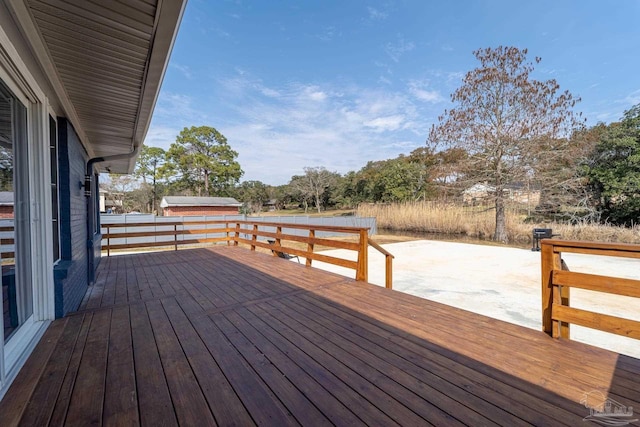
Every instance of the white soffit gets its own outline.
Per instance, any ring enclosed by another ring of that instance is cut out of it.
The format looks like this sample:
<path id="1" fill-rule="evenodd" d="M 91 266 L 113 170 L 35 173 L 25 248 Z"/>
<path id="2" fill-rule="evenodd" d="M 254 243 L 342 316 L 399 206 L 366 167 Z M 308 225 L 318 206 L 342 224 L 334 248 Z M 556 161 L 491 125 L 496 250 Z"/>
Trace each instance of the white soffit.
<path id="1" fill-rule="evenodd" d="M 185 5 L 187 0 L 14 0 L 14 9 L 19 20 L 25 29 L 25 33 L 63 105 L 65 112 L 83 141 L 91 157 L 100 157 L 128 153 L 142 144 L 150 123 L 151 117 Z M 100 168 L 122 173 L 131 172 L 135 162 L 135 158 L 99 163 Z M 22 9 L 20 2 L 27 7 Z"/>

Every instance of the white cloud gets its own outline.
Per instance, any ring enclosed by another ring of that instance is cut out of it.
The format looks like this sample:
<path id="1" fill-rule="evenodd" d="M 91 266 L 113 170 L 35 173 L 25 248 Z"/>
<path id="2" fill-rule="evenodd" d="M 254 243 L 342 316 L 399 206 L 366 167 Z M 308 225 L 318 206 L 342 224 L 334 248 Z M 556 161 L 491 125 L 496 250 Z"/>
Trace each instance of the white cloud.
<path id="1" fill-rule="evenodd" d="M 212 29 L 214 33 L 223 38 L 228 39 L 231 37 L 231 34 L 225 30 L 219 27 L 214 27 Z"/>
<path id="2" fill-rule="evenodd" d="M 364 125 L 368 127 L 373 128 L 375 132 L 393 131 L 399 129 L 401 124 L 404 120 L 404 116 L 400 115 L 392 115 L 394 116 L 379 117 L 369 121 L 365 122 Z"/>
<path id="3" fill-rule="evenodd" d="M 199 108 L 193 106 L 193 100 L 189 95 L 167 92 L 162 92 L 154 111 L 152 121 L 144 142 L 147 145 L 156 146 L 167 149 L 172 142 L 174 142 L 177 135 L 184 127 L 197 126 L 203 125 L 208 123 L 208 117 L 206 112 Z"/>
<path id="4" fill-rule="evenodd" d="M 384 48 L 384 49 L 387 54 L 393 61 L 397 63 L 404 54 L 411 51 L 415 48 L 415 44 L 413 42 L 404 40 L 403 36 L 399 36 L 397 42 L 393 43 L 387 43 Z"/>
<path id="5" fill-rule="evenodd" d="M 409 82 L 409 90 L 412 95 L 417 99 L 425 102 L 434 103 L 438 103 L 444 101 L 443 96 L 436 90 L 428 90 L 428 82 L 414 80 Z"/>
<path id="6" fill-rule="evenodd" d="M 193 76 L 189 67 L 188 66 L 175 63 L 171 62 L 169 65 L 170 68 L 174 68 L 183 74 L 184 77 L 188 79 L 192 79 Z"/>
<path id="7" fill-rule="evenodd" d="M 455 72 L 450 72 L 446 73 L 447 77 L 447 82 L 449 83 L 453 83 L 460 84 L 463 79 L 466 73 L 457 71 Z"/>
<path id="8" fill-rule="evenodd" d="M 311 92 L 308 94 L 310 99 L 314 101 L 324 101 L 327 97 L 327 96 L 324 92 L 320 91 L 313 91 L 315 92 Z"/>
<path id="9" fill-rule="evenodd" d="M 374 65 L 377 67 L 384 69 L 384 70 L 387 74 L 392 75 L 393 73 L 389 64 L 379 61 L 374 61 Z"/>
<path id="10" fill-rule="evenodd" d="M 630 93 L 625 97 L 623 102 L 631 105 L 635 105 L 640 103 L 640 89 L 639 89 Z"/>
<path id="11" fill-rule="evenodd" d="M 338 38 L 341 34 L 342 33 L 338 32 L 334 26 L 329 26 L 324 29 L 323 33 L 317 35 L 316 37 L 320 40 L 326 42 L 330 41 L 334 39 L 334 37 L 338 36 Z"/>
<path id="12" fill-rule="evenodd" d="M 415 97 L 423 101 L 430 102 L 441 102 L 444 98 L 436 91 L 428 91 L 428 90 L 413 88 L 412 92 Z"/>
<path id="13" fill-rule="evenodd" d="M 295 174 L 301 174 L 304 166 L 323 166 L 341 173 L 360 169 L 367 161 L 390 158 L 409 151 L 423 144 L 431 124 L 426 117 L 432 117 L 434 113 L 423 111 L 425 103 L 414 104 L 414 99 L 410 94 L 381 89 L 373 90 L 354 85 L 343 86 L 291 83 L 285 86 L 270 89 L 278 93 L 279 97 L 264 97 L 264 86 L 248 79 L 236 78 L 232 80 L 233 92 L 227 92 L 220 105 L 224 105 L 226 117 L 234 117 L 223 123 L 214 124 L 227 138 L 231 146 L 239 152 L 239 161 L 245 171 L 244 180 L 256 179 L 271 184 L 284 184 Z"/>
<path id="14" fill-rule="evenodd" d="M 392 158 L 410 151 L 423 144 L 433 120 L 442 110 L 436 104 L 419 99 L 408 84 L 403 90 L 396 90 L 391 83 L 375 89 L 367 88 L 355 83 L 343 84 L 292 82 L 278 86 L 268 85 L 248 72 L 234 74 L 227 79 L 214 79 L 214 89 L 208 102 L 178 93 L 162 93 L 145 143 L 167 149 L 183 127 L 198 125 L 213 126 L 224 134 L 232 148 L 240 153 L 238 159 L 245 173 L 244 180 L 260 180 L 269 184 L 284 184 L 294 175 L 302 173 L 305 166 L 323 166 L 341 173 L 360 169 L 368 161 Z M 428 81 L 412 81 L 414 89 L 435 92 Z"/>
<path id="15" fill-rule="evenodd" d="M 598 122 L 604 122 L 604 123 L 612 121 L 616 119 L 617 118 L 615 114 L 610 112 L 606 112 L 602 113 L 595 113 L 595 118 L 596 118 Z"/>
<path id="16" fill-rule="evenodd" d="M 368 7 L 367 9 L 368 11 L 368 15 L 370 20 L 384 20 L 388 17 L 388 13 L 384 12 L 372 7 Z"/>
<path id="17" fill-rule="evenodd" d="M 272 98 L 276 98 L 280 96 L 280 93 L 277 91 L 266 87 L 262 87 L 261 89 L 261 93 L 266 96 Z"/>
<path id="18" fill-rule="evenodd" d="M 158 125 L 153 122 L 147 133 L 146 137 L 144 141 L 144 145 L 158 147 L 162 148 L 166 150 L 168 149 L 170 145 L 174 142 L 181 129 L 166 126 Z"/>
<path id="19" fill-rule="evenodd" d="M 160 116 L 164 115 L 175 118 L 187 117 L 191 117 L 195 115 L 196 111 L 192 106 L 192 98 L 188 95 L 173 93 L 163 93 L 159 100 L 155 110 L 154 115 L 158 115 Z"/>

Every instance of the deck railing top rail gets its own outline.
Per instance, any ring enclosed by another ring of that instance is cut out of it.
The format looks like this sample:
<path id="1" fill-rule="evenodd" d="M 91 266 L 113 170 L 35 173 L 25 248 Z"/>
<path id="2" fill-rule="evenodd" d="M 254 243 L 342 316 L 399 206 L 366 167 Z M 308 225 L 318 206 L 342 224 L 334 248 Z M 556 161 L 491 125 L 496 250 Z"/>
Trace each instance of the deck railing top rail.
<path id="1" fill-rule="evenodd" d="M 250 225 L 257 224 L 261 226 L 272 227 L 279 227 L 291 229 L 302 229 L 307 230 L 311 228 L 318 231 L 324 231 L 348 233 L 358 233 L 362 230 L 368 230 L 368 227 L 344 226 L 318 225 L 310 224 L 284 223 L 260 221 L 238 220 L 198 220 L 196 221 L 184 221 L 150 222 L 130 223 L 102 224 L 103 229 L 104 228 L 149 227 L 174 226 L 206 225 L 223 224 L 235 224 Z"/>
<path id="2" fill-rule="evenodd" d="M 552 245 L 554 252 L 570 252 L 586 254 L 633 258 L 640 258 L 640 245 L 634 244 L 603 242 L 580 241 L 553 239 L 544 239 L 545 245 Z"/>
<path id="3" fill-rule="evenodd" d="M 167 247 L 177 250 L 179 246 L 208 243 L 225 243 L 229 245 L 248 245 L 252 251 L 259 247 L 271 250 L 276 257 L 279 252 L 305 258 L 305 264 L 310 267 L 314 260 L 352 269 L 356 272 L 356 280 L 368 281 L 368 246 L 372 246 L 386 256 L 386 288 L 392 288 L 392 255 L 370 239 L 368 235 L 368 228 L 353 226 L 337 226 L 241 220 L 206 220 L 204 221 L 189 221 L 147 222 L 119 224 L 102 224 L 106 232 L 102 235 L 103 248 L 110 257 L 112 250 L 158 247 Z M 316 252 L 318 246 L 355 251 L 357 255 L 357 261 Z M 319 232 L 327 232 L 356 236 L 357 242 L 346 239 L 332 239 L 315 235 Z M 301 229 L 308 234 L 300 233 Z M 299 244 L 305 245 L 304 250 Z"/>

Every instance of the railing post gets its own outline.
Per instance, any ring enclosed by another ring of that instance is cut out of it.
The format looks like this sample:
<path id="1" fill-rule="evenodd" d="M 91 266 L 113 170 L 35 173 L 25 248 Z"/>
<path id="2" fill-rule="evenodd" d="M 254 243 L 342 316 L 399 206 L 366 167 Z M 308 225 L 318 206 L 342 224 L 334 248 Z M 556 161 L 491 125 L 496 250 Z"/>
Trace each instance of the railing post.
<path id="1" fill-rule="evenodd" d="M 256 247 L 255 242 L 257 241 L 258 225 L 256 224 L 253 225 L 252 237 L 251 242 L 252 240 L 251 249 L 253 251 L 255 251 Z"/>
<path id="2" fill-rule="evenodd" d="M 307 246 L 307 252 L 313 254 L 314 248 L 314 244 L 312 239 L 315 239 L 315 230 L 311 229 L 309 231 L 309 242 Z M 304 258 L 306 258 L 305 265 L 309 267 L 312 265 L 312 259 L 308 256 Z"/>
<path id="3" fill-rule="evenodd" d="M 110 227 L 107 223 L 106 229 L 107 227 L 107 257 L 111 256 L 110 255 Z"/>
<path id="4" fill-rule="evenodd" d="M 235 227 L 234 246 L 238 246 L 239 242 L 239 238 L 240 234 L 239 229 L 240 231 L 240 223 L 236 223 Z"/>
<path id="5" fill-rule="evenodd" d="M 281 226 L 277 226 L 276 229 L 276 235 L 274 243 L 275 248 L 276 247 L 281 247 L 281 240 L 282 228 Z M 278 256 L 276 252 L 277 251 L 272 250 L 272 254 L 275 258 L 276 257 Z"/>
<path id="6" fill-rule="evenodd" d="M 560 298 L 562 306 L 570 306 L 570 286 L 561 286 L 559 290 Z M 570 324 L 567 322 L 560 322 L 560 337 L 564 339 L 570 339 Z M 569 270 L 566 264 L 562 258 L 560 259 L 561 269 L 564 270 Z"/>
<path id="7" fill-rule="evenodd" d="M 356 278 L 357 281 L 368 281 L 368 233 L 367 229 L 361 229 L 359 235 L 359 245 Z"/>
<path id="8" fill-rule="evenodd" d="M 227 246 L 230 246 L 231 242 L 230 243 L 229 226 L 229 222 L 226 222 L 225 225 L 225 234 L 226 238 Z"/>
<path id="9" fill-rule="evenodd" d="M 388 289 L 392 289 L 392 267 L 393 257 L 390 255 L 385 255 L 386 268 L 385 283 L 385 287 Z"/>
<path id="10" fill-rule="evenodd" d="M 553 330 L 558 328 L 557 322 L 552 321 L 552 308 L 554 301 L 553 270 L 561 270 L 561 254 L 555 252 L 553 244 L 548 243 L 543 240 L 541 243 L 541 267 L 542 289 L 542 328 L 544 332 L 551 336 L 556 336 L 558 332 Z"/>
<path id="11" fill-rule="evenodd" d="M 174 224 L 174 250 L 177 251 L 178 249 L 177 231 L 177 224 Z"/>

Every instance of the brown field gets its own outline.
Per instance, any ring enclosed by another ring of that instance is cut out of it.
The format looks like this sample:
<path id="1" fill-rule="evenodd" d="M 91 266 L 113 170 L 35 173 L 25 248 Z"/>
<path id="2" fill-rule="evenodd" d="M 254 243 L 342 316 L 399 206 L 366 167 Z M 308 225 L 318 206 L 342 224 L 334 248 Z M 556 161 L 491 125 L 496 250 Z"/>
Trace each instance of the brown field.
<path id="1" fill-rule="evenodd" d="M 433 202 L 413 202 L 409 203 L 379 204 L 361 204 L 357 211 L 358 216 L 376 217 L 378 228 L 402 231 L 436 233 L 465 236 L 481 239 L 491 239 L 495 225 L 495 210 L 485 207 L 464 207 L 459 205 Z M 636 244 L 640 243 L 640 226 L 629 228 L 591 223 L 572 225 L 552 222 L 538 223 L 525 222 L 526 216 L 513 208 L 507 210 L 507 231 L 511 243 L 526 243 L 532 241 L 532 228 L 552 228 L 554 233 L 560 235 L 564 239 L 607 242 L 632 243 Z"/>

